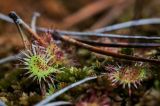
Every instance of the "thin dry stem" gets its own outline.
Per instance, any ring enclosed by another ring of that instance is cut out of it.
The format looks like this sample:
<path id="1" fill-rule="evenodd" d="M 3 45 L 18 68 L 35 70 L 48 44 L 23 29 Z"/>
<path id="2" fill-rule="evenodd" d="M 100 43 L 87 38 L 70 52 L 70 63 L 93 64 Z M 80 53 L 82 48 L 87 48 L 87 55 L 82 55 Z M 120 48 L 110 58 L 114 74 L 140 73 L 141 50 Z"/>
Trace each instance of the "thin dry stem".
<path id="1" fill-rule="evenodd" d="M 116 30 L 120 29 L 127 28 L 135 26 L 147 25 L 152 24 L 160 24 L 160 18 L 150 18 L 148 19 L 142 19 L 130 21 L 122 23 L 116 24 L 102 28 L 94 30 L 95 32 L 102 33 Z"/>
<path id="2" fill-rule="evenodd" d="M 150 62 L 157 63 L 158 63 L 159 65 L 160 61 L 156 59 L 149 59 L 140 57 L 136 57 L 123 54 L 119 54 L 107 51 L 100 48 L 96 47 L 83 43 L 76 40 L 71 37 L 65 36 L 60 36 L 56 31 L 54 34 L 53 32 L 53 37 L 56 37 L 63 41 L 73 44 L 77 46 L 85 48 L 93 52 L 99 53 L 104 55 L 111 56 L 117 58 L 129 60 L 136 61 Z"/>
<path id="3" fill-rule="evenodd" d="M 40 13 L 36 12 L 34 12 L 33 15 L 31 23 L 31 27 L 34 32 L 36 33 L 36 23 L 37 19 L 40 15 Z"/>
<path id="4" fill-rule="evenodd" d="M 32 35 L 34 36 L 32 37 L 36 37 L 35 38 L 38 42 L 44 46 L 46 46 L 46 44 L 43 39 L 42 39 L 33 31 L 32 30 L 19 16 L 14 12 L 12 12 L 9 14 L 10 18 L 12 18 L 16 25 L 21 25 L 25 28 L 26 28 L 27 31 Z"/>
<path id="5" fill-rule="evenodd" d="M 43 106 L 52 100 L 53 100 L 57 97 L 64 93 L 72 88 L 73 88 L 79 85 L 88 81 L 93 80 L 97 78 L 97 76 L 93 77 L 88 77 L 79 81 L 72 84 L 68 86 L 67 86 L 64 88 L 58 91 L 50 96 L 48 96 L 48 97 L 37 104 L 34 106 Z"/>
<path id="6" fill-rule="evenodd" d="M 160 47 L 160 43 L 117 43 L 119 42 L 115 43 L 104 43 L 96 41 L 89 40 L 79 39 L 76 38 L 76 40 L 93 46 L 109 47 L 117 47 L 115 48 L 119 47 L 122 48 L 120 47 L 131 48 L 155 48 Z"/>

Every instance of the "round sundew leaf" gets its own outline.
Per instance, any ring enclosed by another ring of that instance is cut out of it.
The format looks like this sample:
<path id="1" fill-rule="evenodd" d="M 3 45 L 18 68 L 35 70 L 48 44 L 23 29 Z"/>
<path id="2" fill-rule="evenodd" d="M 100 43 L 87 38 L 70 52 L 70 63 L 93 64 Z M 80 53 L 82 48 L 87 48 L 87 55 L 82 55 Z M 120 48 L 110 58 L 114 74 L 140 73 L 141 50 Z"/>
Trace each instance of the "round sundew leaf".
<path id="1" fill-rule="evenodd" d="M 113 83 L 118 83 L 124 86 L 127 85 L 128 85 L 129 89 L 131 84 L 132 84 L 136 86 L 136 83 L 138 83 L 143 80 L 147 77 L 146 70 L 145 68 L 137 67 L 126 67 L 121 70 L 120 68 L 118 71 L 113 71 L 108 75 L 110 79 Z"/>
<path id="2" fill-rule="evenodd" d="M 54 67 L 48 66 L 44 58 L 38 55 L 34 55 L 36 56 L 32 56 L 28 62 L 28 66 L 30 73 L 37 77 L 39 79 L 40 79 L 44 78 L 48 76 L 55 71 Z"/>

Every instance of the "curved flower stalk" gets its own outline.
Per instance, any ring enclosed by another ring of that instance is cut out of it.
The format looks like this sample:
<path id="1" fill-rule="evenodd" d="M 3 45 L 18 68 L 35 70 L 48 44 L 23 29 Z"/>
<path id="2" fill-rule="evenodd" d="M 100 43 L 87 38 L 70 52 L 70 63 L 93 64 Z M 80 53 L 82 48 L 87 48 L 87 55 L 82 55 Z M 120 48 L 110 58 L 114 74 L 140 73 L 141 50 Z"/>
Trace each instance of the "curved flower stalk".
<path id="1" fill-rule="evenodd" d="M 111 71 L 108 74 L 109 79 L 112 83 L 114 85 L 122 85 L 124 89 L 125 88 L 128 87 L 130 96 L 131 94 L 131 86 L 135 86 L 133 87 L 138 88 L 138 85 L 141 85 L 141 81 L 142 81 L 147 78 L 147 69 L 143 67 L 140 65 L 135 64 L 137 65 L 130 67 L 115 67 L 111 66 L 107 67 L 107 70 Z"/>

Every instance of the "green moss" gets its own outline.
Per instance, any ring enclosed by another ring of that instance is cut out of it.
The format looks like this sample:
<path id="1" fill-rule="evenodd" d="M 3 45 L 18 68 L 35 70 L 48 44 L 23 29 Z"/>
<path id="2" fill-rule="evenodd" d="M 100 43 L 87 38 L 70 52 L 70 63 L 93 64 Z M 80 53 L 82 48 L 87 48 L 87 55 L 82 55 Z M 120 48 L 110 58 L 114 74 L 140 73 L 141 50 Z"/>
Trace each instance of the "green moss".
<path id="1" fill-rule="evenodd" d="M 11 71 L 8 73 L 7 74 L 5 78 L 0 80 L 0 90 L 6 90 L 10 85 L 11 87 L 11 85 L 13 81 L 17 81 L 18 80 L 18 76 L 22 73 L 24 72 L 21 70 L 13 70 L 15 71 Z"/>
<path id="2" fill-rule="evenodd" d="M 62 72 L 61 70 L 58 74 L 57 72 L 56 79 L 61 82 L 65 82 L 70 83 L 75 82 L 84 78 L 88 76 L 90 76 L 94 74 L 94 73 L 93 69 L 86 67 L 85 67 L 81 69 L 81 68 L 72 67 L 70 68 L 64 68 Z"/>
<path id="3" fill-rule="evenodd" d="M 134 49 L 132 48 L 122 48 L 120 52 L 123 54 L 129 55 L 133 55 L 134 51 Z"/>

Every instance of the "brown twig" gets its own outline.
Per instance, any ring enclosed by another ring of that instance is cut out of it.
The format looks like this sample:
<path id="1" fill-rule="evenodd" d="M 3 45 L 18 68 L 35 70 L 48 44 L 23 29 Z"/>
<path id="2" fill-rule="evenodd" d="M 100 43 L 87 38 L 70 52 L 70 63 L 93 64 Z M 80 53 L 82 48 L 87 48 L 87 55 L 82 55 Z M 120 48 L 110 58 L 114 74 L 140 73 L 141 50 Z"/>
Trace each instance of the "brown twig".
<path id="1" fill-rule="evenodd" d="M 156 63 L 160 63 L 160 61 L 156 59 L 148 59 L 140 57 L 136 57 L 123 54 L 119 54 L 107 51 L 100 48 L 96 47 L 83 43 L 76 40 L 71 37 L 67 36 L 63 36 L 59 35 L 56 31 L 53 33 L 52 32 L 53 37 L 55 37 L 61 40 L 75 45 L 81 47 L 85 48 L 93 52 L 99 53 L 105 55 L 110 56 L 114 56 L 112 57 L 123 59 L 136 61 L 151 62 Z"/>
<path id="2" fill-rule="evenodd" d="M 109 47 L 119 47 L 134 48 L 149 48 L 160 47 L 160 43 L 117 43 L 119 42 L 113 43 L 103 43 L 101 42 L 88 40 L 80 39 L 75 38 L 76 40 L 93 46 Z"/>
<path id="3" fill-rule="evenodd" d="M 32 35 L 33 35 L 33 38 L 34 36 L 36 40 L 44 46 L 46 46 L 46 44 L 43 39 L 42 39 L 33 31 L 32 30 L 19 16 L 14 12 L 10 12 L 9 17 L 13 19 L 13 20 L 17 26 L 21 25 L 25 28 L 26 28 L 27 31 Z"/>
<path id="4" fill-rule="evenodd" d="M 90 36 L 103 37 L 111 38 L 124 39 L 137 39 L 152 40 L 160 40 L 160 37 L 156 35 L 157 36 L 144 36 L 140 35 L 138 36 L 134 35 L 136 36 L 132 35 L 127 35 L 113 34 L 106 34 L 94 32 L 79 32 L 71 31 L 57 30 L 57 32 L 61 35 L 75 36 L 80 37 L 84 36 L 84 37 L 88 36 L 86 37 Z M 42 28 L 37 28 L 38 31 L 43 32 L 48 32 L 52 33 L 56 30 L 52 29 L 54 30 L 51 29 L 49 30 L 45 28 L 40 27 Z"/>

